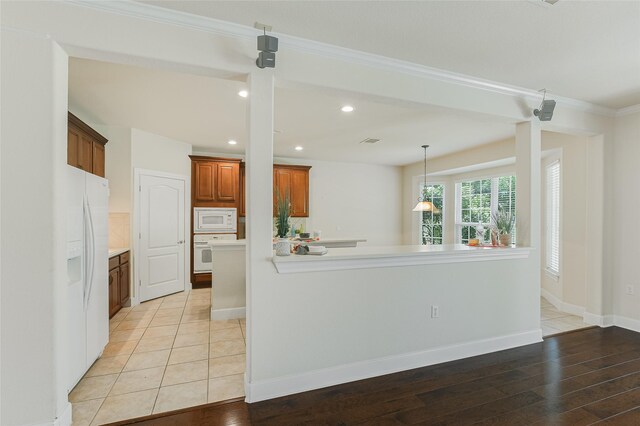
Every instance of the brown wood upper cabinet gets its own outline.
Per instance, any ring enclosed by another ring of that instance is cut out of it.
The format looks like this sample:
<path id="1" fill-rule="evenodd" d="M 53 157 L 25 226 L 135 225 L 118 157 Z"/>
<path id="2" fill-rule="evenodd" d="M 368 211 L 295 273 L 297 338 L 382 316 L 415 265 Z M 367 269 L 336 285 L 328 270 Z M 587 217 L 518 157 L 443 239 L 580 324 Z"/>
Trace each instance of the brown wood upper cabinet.
<path id="1" fill-rule="evenodd" d="M 273 168 L 274 176 L 274 217 L 276 212 L 277 194 L 281 196 L 288 194 L 290 198 L 291 208 L 291 217 L 309 217 L 309 174 L 310 166 L 288 165 L 278 165 L 274 164 Z"/>
<path id="2" fill-rule="evenodd" d="M 193 184 L 192 193 L 194 207 L 237 207 L 240 199 L 240 181 L 239 172 L 241 160 L 224 158 L 193 156 L 189 156 L 192 160 L 192 180 Z"/>
<path id="3" fill-rule="evenodd" d="M 76 167 L 90 173 L 105 177 L 105 144 L 109 141 L 70 112 L 68 114 L 68 156 L 67 160 L 69 165 Z"/>
<path id="4" fill-rule="evenodd" d="M 291 217 L 309 217 L 309 172 L 312 166 L 292 165 L 283 165 L 273 164 L 273 198 L 274 206 L 273 214 L 276 214 L 277 195 L 278 191 L 289 194 L 291 205 Z M 245 166 L 243 162 L 240 166 L 240 199 L 239 216 L 243 217 L 246 216 L 246 205 Z"/>

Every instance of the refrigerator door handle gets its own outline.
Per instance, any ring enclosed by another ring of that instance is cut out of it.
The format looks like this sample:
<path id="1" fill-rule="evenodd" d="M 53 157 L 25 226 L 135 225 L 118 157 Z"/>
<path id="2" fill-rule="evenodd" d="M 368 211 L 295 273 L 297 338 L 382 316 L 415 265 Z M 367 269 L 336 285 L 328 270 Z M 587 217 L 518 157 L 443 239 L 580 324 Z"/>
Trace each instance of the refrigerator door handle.
<path id="1" fill-rule="evenodd" d="M 86 203 L 87 213 L 87 220 L 89 231 L 89 239 L 87 242 L 88 250 L 87 263 L 88 261 L 90 266 L 88 269 L 86 284 L 85 301 L 85 311 L 88 306 L 89 301 L 91 297 L 91 293 L 93 284 L 93 280 L 95 263 L 95 234 L 93 220 L 93 216 L 91 211 L 91 207 L 87 199 Z"/>

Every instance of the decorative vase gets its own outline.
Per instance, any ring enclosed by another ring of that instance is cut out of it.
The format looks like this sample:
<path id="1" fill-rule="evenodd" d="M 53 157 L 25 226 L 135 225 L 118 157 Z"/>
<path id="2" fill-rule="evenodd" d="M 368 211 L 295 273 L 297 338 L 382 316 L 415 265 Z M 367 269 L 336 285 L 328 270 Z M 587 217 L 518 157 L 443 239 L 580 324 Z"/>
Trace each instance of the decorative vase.
<path id="1" fill-rule="evenodd" d="M 501 247 L 502 246 L 510 246 L 511 244 L 511 234 L 500 234 L 499 239 Z"/>
<path id="2" fill-rule="evenodd" d="M 276 247 L 276 255 L 279 256 L 289 256 L 291 253 L 291 244 L 289 240 L 285 238 L 279 238 L 275 245 Z"/>

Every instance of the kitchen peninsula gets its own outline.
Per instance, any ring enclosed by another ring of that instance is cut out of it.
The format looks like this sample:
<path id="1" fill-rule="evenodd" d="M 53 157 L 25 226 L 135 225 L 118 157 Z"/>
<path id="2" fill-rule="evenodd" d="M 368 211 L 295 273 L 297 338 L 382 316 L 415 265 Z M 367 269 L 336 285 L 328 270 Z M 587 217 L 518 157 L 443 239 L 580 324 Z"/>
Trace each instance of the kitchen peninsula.
<path id="1" fill-rule="evenodd" d="M 525 247 L 494 247 L 488 246 L 472 247 L 460 244 L 452 244 L 448 245 L 412 245 L 346 248 L 338 250 L 330 250 L 326 255 L 320 256 L 297 255 L 287 256 L 273 256 L 273 263 L 279 273 L 313 272 L 352 269 L 421 265 L 515 259 L 523 259 L 529 256 L 530 249 Z"/>

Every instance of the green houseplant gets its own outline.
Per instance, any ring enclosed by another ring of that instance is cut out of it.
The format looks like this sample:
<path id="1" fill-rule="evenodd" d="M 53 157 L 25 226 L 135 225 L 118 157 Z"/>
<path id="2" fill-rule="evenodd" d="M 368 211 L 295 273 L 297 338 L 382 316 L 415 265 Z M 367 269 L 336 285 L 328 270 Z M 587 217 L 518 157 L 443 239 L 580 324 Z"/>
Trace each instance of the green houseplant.
<path id="1" fill-rule="evenodd" d="M 286 256 L 290 255 L 291 244 L 286 238 L 290 229 L 290 225 L 289 221 L 290 215 L 290 198 L 288 194 L 281 195 L 278 189 L 276 192 L 276 234 L 279 239 L 276 243 L 276 254 L 279 256 Z"/>
<path id="2" fill-rule="evenodd" d="M 492 215 L 493 221 L 496 228 L 499 234 L 500 245 L 506 246 L 510 245 L 511 239 L 511 234 L 513 230 L 515 223 L 515 215 L 511 212 L 505 209 L 501 206 L 498 206 L 498 211 Z"/>

